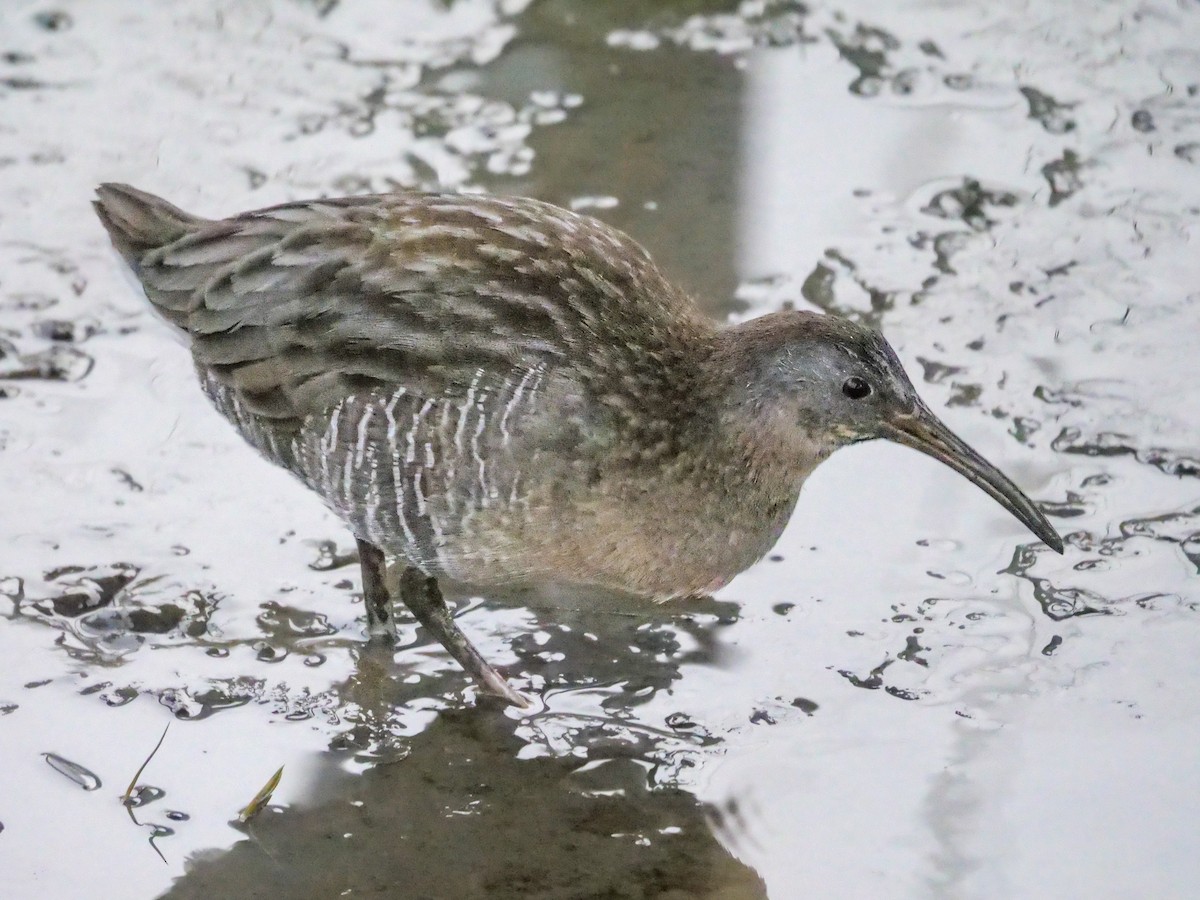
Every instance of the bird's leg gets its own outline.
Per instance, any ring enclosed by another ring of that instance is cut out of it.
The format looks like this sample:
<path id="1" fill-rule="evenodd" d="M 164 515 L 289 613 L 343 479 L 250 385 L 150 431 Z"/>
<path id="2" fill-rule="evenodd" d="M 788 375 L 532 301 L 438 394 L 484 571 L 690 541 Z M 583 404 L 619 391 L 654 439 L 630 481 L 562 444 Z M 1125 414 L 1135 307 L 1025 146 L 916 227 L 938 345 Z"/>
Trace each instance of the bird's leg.
<path id="1" fill-rule="evenodd" d="M 441 594 L 436 578 L 428 577 L 415 567 L 406 567 L 400 579 L 400 598 L 419 621 L 443 646 L 484 691 L 519 707 L 529 707 L 529 700 L 511 687 L 503 676 L 486 661 L 453 620 Z"/>
<path id="2" fill-rule="evenodd" d="M 383 552 L 371 543 L 357 539 L 362 576 L 363 593 L 367 616 L 368 630 L 371 640 L 391 645 L 395 642 L 396 635 L 393 605 L 385 584 L 385 558 Z"/>

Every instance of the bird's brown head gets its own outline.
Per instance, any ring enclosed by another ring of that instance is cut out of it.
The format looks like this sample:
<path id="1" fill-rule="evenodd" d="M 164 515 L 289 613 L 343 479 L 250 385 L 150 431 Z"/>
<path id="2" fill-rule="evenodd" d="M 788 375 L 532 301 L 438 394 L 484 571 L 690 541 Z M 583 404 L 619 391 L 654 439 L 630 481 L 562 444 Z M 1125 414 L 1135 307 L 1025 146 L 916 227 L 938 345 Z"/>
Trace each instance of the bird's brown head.
<path id="1" fill-rule="evenodd" d="M 723 366 L 733 380 L 735 403 L 749 410 L 758 427 L 769 427 L 776 435 L 790 434 L 796 447 L 818 448 L 814 462 L 841 446 L 882 437 L 912 447 L 941 461 L 984 490 L 1055 551 L 1062 553 L 1062 539 L 1038 508 L 1011 480 L 954 434 L 924 405 L 894 351 L 879 332 L 834 316 L 788 311 L 757 318 L 727 330 Z"/>

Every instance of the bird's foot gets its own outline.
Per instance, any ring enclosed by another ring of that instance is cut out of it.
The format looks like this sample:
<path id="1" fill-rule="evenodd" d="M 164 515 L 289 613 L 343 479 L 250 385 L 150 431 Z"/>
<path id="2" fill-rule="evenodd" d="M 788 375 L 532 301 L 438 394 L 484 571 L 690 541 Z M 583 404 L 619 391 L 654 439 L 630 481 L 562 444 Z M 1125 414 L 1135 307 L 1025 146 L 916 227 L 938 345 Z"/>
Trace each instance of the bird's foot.
<path id="1" fill-rule="evenodd" d="M 443 646 L 479 686 L 482 691 L 520 708 L 529 708 L 532 704 L 529 699 L 514 689 L 502 675 L 487 661 L 459 628 L 450 614 L 435 578 L 428 577 L 414 567 L 408 567 L 402 574 L 400 580 L 400 597 L 417 619 Z"/>

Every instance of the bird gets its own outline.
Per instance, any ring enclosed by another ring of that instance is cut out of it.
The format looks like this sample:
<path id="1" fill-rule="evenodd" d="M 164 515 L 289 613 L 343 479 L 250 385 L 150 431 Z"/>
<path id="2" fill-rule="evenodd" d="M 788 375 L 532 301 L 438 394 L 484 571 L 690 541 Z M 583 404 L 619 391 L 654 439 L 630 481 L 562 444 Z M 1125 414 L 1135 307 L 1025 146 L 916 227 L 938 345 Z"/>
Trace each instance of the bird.
<path id="1" fill-rule="evenodd" d="M 294 474 L 347 524 L 358 545 L 369 637 L 387 643 L 395 638 L 393 599 L 385 576 L 389 560 L 399 568 L 397 597 L 485 692 L 519 707 L 530 703 L 481 654 L 452 618 L 439 587 L 443 578 L 487 588 L 545 584 L 609 589 L 659 602 L 711 594 L 767 554 L 781 535 L 810 473 L 840 447 L 882 438 L 915 448 L 946 464 L 988 493 L 1052 550 L 1062 553 L 1062 539 L 1040 510 L 1014 483 L 952 432 L 922 401 L 893 349 L 879 331 L 831 314 L 784 309 L 734 324 L 716 323 L 662 273 L 642 246 L 613 226 L 539 200 L 468 193 L 411 191 L 291 202 L 216 220 L 201 218 L 127 184 L 105 183 L 96 189 L 95 212 L 156 311 L 187 338 L 201 387 L 221 415 L 266 459 Z"/>

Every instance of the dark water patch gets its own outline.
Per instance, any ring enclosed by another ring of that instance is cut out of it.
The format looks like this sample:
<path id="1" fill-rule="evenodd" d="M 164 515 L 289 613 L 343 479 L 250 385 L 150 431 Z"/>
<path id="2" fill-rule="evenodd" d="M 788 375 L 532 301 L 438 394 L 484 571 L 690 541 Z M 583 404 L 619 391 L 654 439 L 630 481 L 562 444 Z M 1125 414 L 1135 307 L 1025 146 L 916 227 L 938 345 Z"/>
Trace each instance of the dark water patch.
<path id="1" fill-rule="evenodd" d="M 1080 407 L 1084 405 L 1086 398 L 1070 389 L 1055 390 L 1039 384 L 1034 390 L 1033 395 L 1039 400 L 1052 405 L 1063 404 L 1073 407 Z"/>
<path id="2" fill-rule="evenodd" d="M 1035 599 L 1048 617 L 1056 621 L 1079 616 L 1112 614 L 1112 610 L 1105 608 L 1106 599 L 1091 590 L 1075 588 L 1057 588 L 1049 580 L 1026 575 L 1033 586 Z"/>
<path id="3" fill-rule="evenodd" d="M 502 669 L 523 690 L 542 697 L 548 708 L 527 723 L 539 740 L 590 759 L 612 757 L 637 758 L 663 771 L 689 765 L 687 753 L 715 744 L 718 739 L 683 709 L 659 727 L 637 721 L 634 712 L 676 681 L 684 664 L 720 664 L 719 632 L 737 619 L 726 610 L 731 604 L 714 601 L 689 601 L 686 606 L 625 613 L 602 601 L 573 605 L 553 608 L 554 624 L 532 623 L 512 639 L 511 648 L 518 661 Z M 437 669 L 421 663 L 418 678 L 403 677 L 419 658 L 416 654 L 383 652 L 368 645 L 359 650 L 356 676 L 338 690 L 338 713 L 347 729 L 333 743 L 364 761 L 390 761 L 406 755 L 406 741 L 427 722 L 430 701 L 453 708 L 462 705 L 461 692 L 469 682 L 458 668 L 442 662 Z M 470 612 L 458 616 L 470 635 Z M 423 629 L 418 629 L 418 645 L 430 645 Z M 481 710 L 493 706 L 486 697 L 475 700 Z"/>
<path id="4" fill-rule="evenodd" d="M 1058 621 L 1081 616 L 1110 614 L 1109 601 L 1090 590 L 1071 587 L 1058 587 L 1047 578 L 1034 575 L 1032 571 L 1044 551 L 1031 545 L 1022 545 L 1017 548 L 1009 565 L 1003 572 L 1014 575 L 1027 581 L 1032 585 L 1034 597 L 1046 615 L 1053 620 Z"/>
<path id="5" fill-rule="evenodd" d="M 262 699 L 266 690 L 265 682 L 261 679 L 244 676 L 238 678 L 214 680 L 205 687 L 194 692 L 187 689 L 166 689 L 158 693 L 159 703 L 171 711 L 176 718 L 193 721 L 203 720 L 220 711 L 244 706 Z"/>
<path id="6" fill-rule="evenodd" d="M 1200 456 L 1159 448 L 1151 448 L 1137 451 L 1134 455 L 1139 462 L 1153 466 L 1166 474 L 1181 477 L 1200 477 Z"/>
<path id="7" fill-rule="evenodd" d="M 45 572 L 45 581 L 58 584 L 62 592 L 55 596 L 29 602 L 32 608 L 43 614 L 67 618 L 75 618 L 100 608 L 111 606 L 122 592 L 137 578 L 140 572 L 139 567 L 126 563 L 116 563 L 109 566 L 80 567 L 69 566 Z"/>
<path id="8" fill-rule="evenodd" d="M 40 338 L 58 343 L 79 343 L 85 341 L 99 333 L 101 329 L 99 323 L 93 320 L 43 319 L 34 322 L 31 328 L 33 334 Z"/>
<path id="9" fill-rule="evenodd" d="M 531 898 L 766 897 L 765 888 L 756 874 L 721 847 L 707 823 L 714 811 L 674 785 L 654 778 L 665 766 L 642 761 L 647 747 L 615 740 L 608 758 L 591 757 L 584 766 L 577 757 L 553 755 L 521 759 L 525 745 L 503 714 L 483 709 L 445 710 L 424 732 L 409 737 L 403 763 L 372 767 L 354 778 L 331 773 L 322 789 L 323 800 L 254 821 L 253 837 L 225 853 L 194 859 L 164 897 L 174 900 L 245 895 L 245 885 L 268 884 L 278 896 L 364 896 Z M 334 773 L 343 754 L 334 753 L 327 768 Z"/>
<path id="10" fill-rule="evenodd" d="M 50 308 L 58 303 L 58 298 L 48 294 L 29 292 L 18 292 L 0 299 L 0 311 L 17 312 L 40 311 Z"/>
<path id="11" fill-rule="evenodd" d="M 1078 266 L 1077 260 L 1071 260 L 1065 263 L 1049 268 L 1042 270 L 1048 280 L 1069 275 L 1072 270 Z"/>
<path id="12" fill-rule="evenodd" d="M 331 625 L 326 615 L 307 610 L 270 601 L 260 605 L 261 612 L 256 618 L 257 624 L 270 641 L 280 644 L 285 644 L 298 638 L 326 637 L 337 633 L 337 629 Z"/>
<path id="13" fill-rule="evenodd" d="M 1152 593 L 1137 598 L 1134 602 L 1140 609 L 1153 611 L 1183 607 L 1195 610 L 1200 608 L 1200 604 L 1187 601 L 1177 594 L 1157 593 Z"/>
<path id="14" fill-rule="evenodd" d="M 65 84 L 48 82 L 28 77 L 11 76 L 7 77 L 0 77 L 0 90 L 5 89 L 13 91 L 31 91 L 64 88 Z"/>
<path id="15" fill-rule="evenodd" d="M 109 566 L 63 566 L 45 573 L 45 581 L 55 591 L 44 597 L 25 597 L 17 605 L 18 612 L 63 631 L 56 643 L 75 659 L 100 663 L 115 662 L 140 648 L 149 637 L 164 636 L 193 639 L 205 636 L 219 597 L 196 590 L 161 598 L 161 577 L 140 578 L 141 568 L 127 563 L 117 563 Z"/>
<path id="16" fill-rule="evenodd" d="M 323 540 L 316 543 L 317 558 L 308 564 L 309 568 L 315 571 L 326 571 L 347 566 L 358 563 L 359 559 L 357 551 L 353 550 L 343 553 L 338 550 L 336 542 L 331 540 Z"/>
<path id="17" fill-rule="evenodd" d="M 276 647 L 265 641 L 257 641 L 252 644 L 252 647 L 255 651 L 255 657 L 257 661 L 267 663 L 277 663 L 283 661 L 288 657 L 289 653 L 287 649 L 282 647 Z"/>
<path id="18" fill-rule="evenodd" d="M 1021 86 L 1020 91 L 1027 101 L 1029 118 L 1038 121 L 1047 132 L 1054 134 L 1064 134 L 1075 129 L 1076 123 L 1069 112 L 1078 104 L 1059 101 L 1050 95 L 1030 86 Z"/>
<path id="19" fill-rule="evenodd" d="M 1173 152 L 1176 157 L 1188 163 L 1196 164 L 1200 164 L 1200 142 L 1185 142 L 1175 146 Z"/>
<path id="20" fill-rule="evenodd" d="M 837 672 L 855 687 L 871 690 L 877 690 L 884 686 L 883 672 L 896 661 L 889 658 L 874 668 L 865 676 L 860 676 L 849 670 L 843 669 Z"/>
<path id="21" fill-rule="evenodd" d="M 802 284 L 801 293 L 806 300 L 822 309 L 827 310 L 834 307 L 835 303 L 834 287 L 836 276 L 834 269 L 825 263 L 818 263 Z"/>
<path id="22" fill-rule="evenodd" d="M 63 32 L 70 29 L 73 25 L 73 21 L 70 15 L 60 10 L 47 10 L 35 13 L 32 18 L 34 25 L 42 30 L 50 32 Z"/>
<path id="23" fill-rule="evenodd" d="M 1098 537 L 1085 532 L 1074 532 L 1065 537 L 1068 547 L 1088 555 L 1070 571 L 1089 572 L 1107 568 L 1111 560 L 1140 555 L 1144 551 L 1138 548 L 1137 539 L 1148 539 L 1176 546 L 1184 557 L 1200 572 L 1200 505 L 1179 511 L 1155 516 L 1133 518 L 1121 522 L 1116 537 Z M 1026 545 L 1018 547 L 1010 564 L 1004 571 L 1029 581 L 1033 588 L 1035 598 L 1047 616 L 1057 620 L 1086 615 L 1119 613 L 1132 607 L 1151 609 L 1166 603 L 1190 609 L 1200 608 L 1200 604 L 1171 594 L 1143 593 L 1109 598 L 1092 590 L 1054 583 L 1050 578 L 1033 575 L 1033 571 L 1045 550 Z"/>
<path id="24" fill-rule="evenodd" d="M 987 231 L 999 221 L 994 217 L 999 210 L 1015 208 L 1019 200 L 1016 195 L 1003 189 L 986 187 L 977 179 L 965 178 L 960 186 L 938 191 L 922 209 L 922 213 L 940 218 L 960 221 L 975 231 Z"/>
<path id="25" fill-rule="evenodd" d="M 1051 190 L 1048 206 L 1053 207 L 1066 200 L 1082 189 L 1083 183 L 1080 174 L 1082 166 L 1078 154 L 1070 149 L 1066 149 L 1061 157 L 1048 163 L 1041 168 L 1041 172 Z"/>
<path id="26" fill-rule="evenodd" d="M 927 659 L 918 654 L 929 649 L 921 645 L 916 634 L 907 636 L 905 649 L 901 651 L 897 654 L 897 658 L 901 660 L 914 663 L 923 667 L 928 667 L 929 663 Z"/>
<path id="27" fill-rule="evenodd" d="M 678 678 L 680 665 L 715 665 L 721 661 L 720 632 L 736 621 L 736 605 L 711 599 L 657 610 L 612 615 L 554 609 L 545 613 L 555 621 L 540 624 L 513 639 L 511 647 L 518 657 L 523 675 L 549 687 L 575 688 L 583 684 L 606 685 L 624 684 L 624 689 L 602 701 L 605 708 L 639 707 Z M 681 638 L 686 636 L 688 647 L 684 650 Z"/>
<path id="28" fill-rule="evenodd" d="M 185 617 L 184 609 L 172 603 L 165 603 L 158 606 L 100 610 L 88 614 L 81 618 L 81 626 L 94 637 L 132 633 L 140 635 L 162 635 L 176 630 Z"/>
<path id="29" fill-rule="evenodd" d="M 559 124 L 581 101 L 578 95 L 540 91 L 522 97 L 503 100 L 466 92 L 459 86 L 442 90 L 430 76 L 453 65 L 466 48 L 446 45 L 442 56 L 420 64 L 402 61 L 369 63 L 353 60 L 349 47 L 341 46 L 338 53 L 346 63 L 374 69 L 374 84 L 330 109 L 305 113 L 297 118 L 292 139 L 310 139 L 335 130 L 353 139 L 370 139 L 380 131 L 413 135 L 425 141 L 438 143 L 437 165 L 426 158 L 421 148 L 399 151 L 393 175 L 371 177 L 354 171 L 330 177 L 333 191 L 346 194 L 419 188 L 434 189 L 440 186 L 440 162 L 451 157 L 468 172 L 522 177 L 529 173 L 533 155 L 525 142 L 527 129 Z M 422 87 L 416 88 L 423 75 L 428 77 Z"/>
<path id="30" fill-rule="evenodd" d="M 946 378 L 963 372 L 963 368 L 946 364 L 921 357 L 917 357 L 917 362 L 921 364 L 924 382 L 931 384 L 938 384 L 943 382 Z"/>
<path id="31" fill-rule="evenodd" d="M 1041 651 L 1042 655 L 1047 657 L 1052 656 L 1061 645 L 1063 641 L 1062 637 L 1058 635 L 1054 635 Z"/>
<path id="32" fill-rule="evenodd" d="M 53 753 L 44 753 L 43 757 L 51 768 L 63 775 L 85 791 L 95 791 L 103 785 L 100 778 L 86 767 Z"/>
<path id="33" fill-rule="evenodd" d="M 1098 432 L 1092 435 L 1085 436 L 1081 429 L 1074 427 L 1064 427 L 1051 443 L 1051 448 L 1057 452 L 1095 457 L 1131 456 L 1138 462 L 1155 467 L 1167 475 L 1193 478 L 1200 477 L 1200 457 L 1185 452 L 1153 447 L 1142 449 L 1133 446 L 1133 436 L 1116 432 Z"/>
<path id="34" fill-rule="evenodd" d="M 1152 113 L 1148 110 L 1144 109 L 1138 109 L 1133 112 L 1130 119 L 1131 127 L 1136 131 L 1143 133 L 1149 133 L 1156 130 L 1155 124 Z"/>
<path id="35" fill-rule="evenodd" d="M 699 729 L 700 727 L 688 714 L 681 712 L 676 712 L 666 716 L 664 720 L 665 724 L 673 731 L 682 731 L 691 732 Z"/>
<path id="36" fill-rule="evenodd" d="M 334 690 L 313 692 L 306 688 L 291 688 L 285 683 L 271 683 L 262 678 L 243 675 L 229 678 L 211 679 L 200 687 L 175 687 L 156 691 L 159 703 L 171 711 L 176 718 L 191 721 L 207 719 L 217 713 L 250 705 L 262 706 L 268 714 L 292 721 L 305 721 L 321 715 L 326 726 L 339 726 L 344 712 L 340 707 L 338 693 Z"/>
<path id="37" fill-rule="evenodd" d="M 339 7 L 341 0 L 296 0 L 299 6 L 311 8 L 319 18 L 323 18 L 327 17 Z"/>
<path id="38" fill-rule="evenodd" d="M 1008 433 L 1021 443 L 1027 446 L 1034 446 L 1029 439 L 1041 429 L 1041 423 L 1036 419 L 1030 417 L 1016 416 L 1011 421 Z"/>
<path id="39" fill-rule="evenodd" d="M 109 471 L 117 477 L 119 481 L 135 493 L 140 493 L 144 491 L 144 486 L 140 483 L 128 472 L 120 468 L 114 468 Z"/>
<path id="40" fill-rule="evenodd" d="M 844 60 L 858 70 L 858 75 L 849 87 L 850 92 L 858 96 L 869 97 L 878 95 L 892 76 L 888 53 L 900 49 L 900 41 L 893 35 L 883 29 L 858 23 L 850 32 L 841 32 L 831 28 L 826 30 L 826 34 Z"/>
<path id="41" fill-rule="evenodd" d="M 1183 555 L 1200 575 L 1200 505 L 1185 511 L 1144 518 L 1133 519 L 1123 522 L 1120 527 L 1122 538 L 1142 537 L 1177 545 Z"/>
<path id="42" fill-rule="evenodd" d="M 1066 497 L 1063 501 L 1037 501 L 1038 508 L 1048 516 L 1059 518 L 1073 518 L 1092 514 L 1095 508 L 1086 501 L 1082 494 L 1067 490 Z"/>
<path id="43" fill-rule="evenodd" d="M 0 379 L 19 380 L 40 380 L 70 382 L 80 381 L 88 375 L 94 366 L 94 362 L 91 356 L 71 346 L 55 345 L 47 349 L 36 353 L 21 355 L 14 358 L 8 355 L 0 360 Z"/>
<path id="44" fill-rule="evenodd" d="M 111 707 L 117 707 L 125 705 L 140 695 L 136 688 L 125 686 L 115 686 L 108 680 L 87 686 L 78 692 L 82 696 L 99 695 L 101 700 Z"/>
<path id="45" fill-rule="evenodd" d="M 899 296 L 898 292 L 881 289 L 872 284 L 858 272 L 858 267 L 853 261 L 835 249 L 825 251 L 825 261 L 819 262 L 801 284 L 801 295 L 808 302 L 824 311 L 852 319 L 873 327 L 878 327 L 887 313 L 895 308 Z M 839 278 L 843 278 L 865 293 L 869 304 L 867 309 L 839 301 L 837 285 Z"/>
<path id="46" fill-rule="evenodd" d="M 953 275 L 958 273 L 952 264 L 952 260 L 955 255 L 967 246 L 969 239 L 968 235 L 957 231 L 938 233 L 932 239 L 932 247 L 934 254 L 934 267 L 939 273 Z M 933 285 L 927 283 L 926 290 Z M 925 233 L 917 233 L 923 238 Z"/>
<path id="47" fill-rule="evenodd" d="M 742 53 L 755 49 L 783 48 L 800 44 L 816 43 L 819 39 L 805 30 L 810 8 L 799 0 L 776 0 L 742 5 L 735 14 L 729 14 L 729 4 L 714 0 L 678 0 L 649 6 L 650 15 L 639 17 L 649 30 L 628 31 L 619 28 L 608 33 L 606 42 L 614 47 L 644 51 L 657 49 L 663 40 L 676 46 L 725 54 Z"/>
<path id="48" fill-rule="evenodd" d="M 118 707 L 123 706 L 131 702 L 139 696 L 138 690 L 132 687 L 124 686 L 107 689 L 100 694 L 100 699 L 107 705 L 111 707 Z"/>
<path id="49" fill-rule="evenodd" d="M 978 405 L 978 400 L 982 393 L 982 386 L 978 384 L 962 383 L 952 383 L 951 393 L 946 401 L 946 405 L 952 407 L 972 407 Z"/>
<path id="50" fill-rule="evenodd" d="M 166 792 L 161 788 L 149 785 L 137 785 L 130 793 L 125 802 L 128 807 L 135 808 L 140 808 L 157 801 L 166 796 Z"/>
<path id="51" fill-rule="evenodd" d="M 0 597 L 8 601 L 12 605 L 9 613 L 10 617 L 14 617 L 20 613 L 21 606 L 25 598 L 25 587 L 24 578 L 17 576 L 0 577 Z"/>

